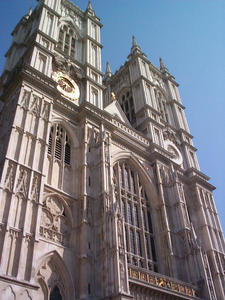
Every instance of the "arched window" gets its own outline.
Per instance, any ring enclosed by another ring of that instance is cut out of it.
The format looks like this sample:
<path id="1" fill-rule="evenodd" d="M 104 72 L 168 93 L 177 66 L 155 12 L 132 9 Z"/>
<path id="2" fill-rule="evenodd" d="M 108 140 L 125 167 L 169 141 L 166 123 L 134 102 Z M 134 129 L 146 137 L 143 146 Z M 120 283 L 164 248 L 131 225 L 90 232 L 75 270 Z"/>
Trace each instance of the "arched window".
<path id="1" fill-rule="evenodd" d="M 69 137 L 64 129 L 60 124 L 56 124 L 51 127 L 49 138 L 48 151 L 48 155 L 54 156 L 56 160 L 57 159 L 64 162 L 65 164 L 70 165 L 71 157 L 71 149 Z"/>
<path id="2" fill-rule="evenodd" d="M 58 286 L 55 286 L 53 290 L 51 292 L 50 296 L 50 300 L 60 300 L 64 299 L 62 297 L 59 289 Z"/>
<path id="3" fill-rule="evenodd" d="M 123 218 L 125 231 L 124 235 L 126 244 L 127 259 L 129 264 L 133 264 L 146 269 L 157 271 L 157 257 L 155 248 L 153 228 L 151 218 L 151 212 L 149 200 L 138 172 L 131 168 L 127 163 L 122 161 L 117 163 L 114 167 L 114 175 L 116 180 L 114 180 L 117 200 L 120 204 L 121 210 L 121 214 Z"/>
<path id="4" fill-rule="evenodd" d="M 127 91 L 128 92 L 123 93 L 120 99 L 120 104 L 127 118 L 130 122 L 132 125 L 136 122 L 136 118 L 134 104 L 133 98 L 131 92 Z"/>
<path id="5" fill-rule="evenodd" d="M 167 122 L 168 122 L 168 116 L 166 108 L 166 102 L 160 91 L 155 89 L 154 91 L 155 95 L 156 102 L 157 108 L 157 109 L 161 114 L 162 118 Z"/>
<path id="6" fill-rule="evenodd" d="M 76 39 L 76 35 L 74 31 L 69 26 L 63 25 L 65 26 L 61 26 L 59 33 L 57 49 L 63 52 L 67 55 L 71 57 L 71 58 L 75 58 L 75 53 Z"/>

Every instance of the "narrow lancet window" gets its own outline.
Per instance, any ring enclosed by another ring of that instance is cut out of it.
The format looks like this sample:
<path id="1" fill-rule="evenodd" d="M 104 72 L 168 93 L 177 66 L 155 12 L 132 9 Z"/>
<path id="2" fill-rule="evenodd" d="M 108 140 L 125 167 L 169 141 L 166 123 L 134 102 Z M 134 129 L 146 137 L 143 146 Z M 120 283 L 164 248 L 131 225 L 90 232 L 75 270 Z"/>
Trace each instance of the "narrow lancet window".
<path id="1" fill-rule="evenodd" d="M 57 124 L 52 126 L 50 132 L 49 136 L 48 151 L 48 155 L 53 157 L 58 160 L 63 162 L 68 165 L 70 165 L 71 159 L 71 146 L 69 138 L 66 132 L 61 125 Z"/>

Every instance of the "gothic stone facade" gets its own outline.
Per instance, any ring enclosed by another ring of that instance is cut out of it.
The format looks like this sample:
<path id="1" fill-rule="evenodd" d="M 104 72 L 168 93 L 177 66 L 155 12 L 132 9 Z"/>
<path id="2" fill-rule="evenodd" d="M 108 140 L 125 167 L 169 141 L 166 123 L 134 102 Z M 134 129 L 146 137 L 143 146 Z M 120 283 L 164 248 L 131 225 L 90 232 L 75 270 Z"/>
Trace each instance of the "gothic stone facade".
<path id="1" fill-rule="evenodd" d="M 13 42 L 6 55 L 6 64 L 1 78 L 0 153 L 0 300 L 24 300 L 127 299 L 195 299 L 224 300 L 224 240 L 212 194 L 214 187 L 208 182 L 209 178 L 200 172 L 197 159 L 178 90 L 178 85 L 161 60 L 159 69 L 152 65 L 133 38 L 131 50 L 127 62 L 113 75 L 108 64 L 104 75 L 101 70 L 101 47 L 100 34 L 101 24 L 90 3 L 84 12 L 67 0 L 41 0 L 34 11 L 29 11 L 13 30 Z"/>

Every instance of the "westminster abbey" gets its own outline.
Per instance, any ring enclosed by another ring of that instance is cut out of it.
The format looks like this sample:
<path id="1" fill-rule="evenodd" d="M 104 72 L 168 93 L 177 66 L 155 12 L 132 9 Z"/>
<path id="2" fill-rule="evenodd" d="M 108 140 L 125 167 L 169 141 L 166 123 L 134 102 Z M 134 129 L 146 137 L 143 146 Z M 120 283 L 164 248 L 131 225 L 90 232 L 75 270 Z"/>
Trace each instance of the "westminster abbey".
<path id="1" fill-rule="evenodd" d="M 35 9 L 30 11 L 22 18 L 13 31 L 13 41 L 6 55 L 6 61 L 0 83 L 1 111 L 0 116 L 0 300 L 177 300 L 188 299 L 225 300 L 224 255 L 224 239 L 214 202 L 212 192 L 215 188 L 208 182 L 209 178 L 200 171 L 197 158 L 178 89 L 178 84 L 160 59 L 159 69 L 149 61 L 134 37 L 125 63 L 113 75 L 108 62 L 104 74 L 101 69 L 101 53 L 102 47 L 100 35 L 102 25 L 90 2 L 84 12 L 68 0 L 39 0 Z"/>

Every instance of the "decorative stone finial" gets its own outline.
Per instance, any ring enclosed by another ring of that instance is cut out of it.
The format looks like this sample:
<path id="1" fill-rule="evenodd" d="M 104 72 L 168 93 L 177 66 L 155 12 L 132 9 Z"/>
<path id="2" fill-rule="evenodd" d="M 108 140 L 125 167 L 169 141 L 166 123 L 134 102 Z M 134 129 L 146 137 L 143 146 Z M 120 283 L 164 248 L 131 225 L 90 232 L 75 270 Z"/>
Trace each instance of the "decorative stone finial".
<path id="1" fill-rule="evenodd" d="M 32 7 L 31 6 L 28 13 L 29 17 L 31 15 L 33 10 L 32 11 Z"/>
<path id="2" fill-rule="evenodd" d="M 162 58 L 159 59 L 160 63 L 160 70 L 166 72 L 168 72 L 168 70 L 165 65 L 162 59 Z"/>
<path id="3" fill-rule="evenodd" d="M 87 9 L 89 10 L 93 10 L 92 5 L 90 0 L 88 3 Z"/>
<path id="4" fill-rule="evenodd" d="M 91 1 L 89 1 L 87 6 L 86 13 L 92 16 L 95 16 L 95 13 L 92 7 Z"/>
<path id="5" fill-rule="evenodd" d="M 105 75 L 107 75 L 107 74 L 111 76 L 112 74 L 109 62 L 106 63 L 106 68 Z"/>
<path id="6" fill-rule="evenodd" d="M 108 61 L 106 64 L 106 69 L 104 77 L 104 81 L 105 80 L 109 79 L 112 75 L 111 69 Z"/>
<path id="7" fill-rule="evenodd" d="M 140 47 L 137 43 L 136 39 L 133 35 L 132 38 L 132 46 L 130 55 L 127 57 L 130 58 L 134 53 L 134 55 L 138 53 L 143 54 Z"/>
<path id="8" fill-rule="evenodd" d="M 32 7 L 30 7 L 27 13 L 24 17 L 27 19 L 31 16 L 32 12 L 33 12 Z"/>
<path id="9" fill-rule="evenodd" d="M 132 36 L 132 47 L 138 46 L 136 40 L 135 36 Z"/>

